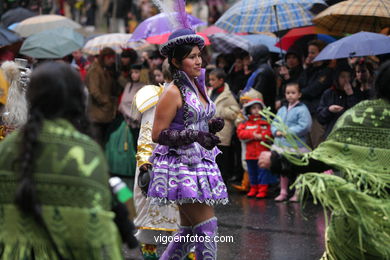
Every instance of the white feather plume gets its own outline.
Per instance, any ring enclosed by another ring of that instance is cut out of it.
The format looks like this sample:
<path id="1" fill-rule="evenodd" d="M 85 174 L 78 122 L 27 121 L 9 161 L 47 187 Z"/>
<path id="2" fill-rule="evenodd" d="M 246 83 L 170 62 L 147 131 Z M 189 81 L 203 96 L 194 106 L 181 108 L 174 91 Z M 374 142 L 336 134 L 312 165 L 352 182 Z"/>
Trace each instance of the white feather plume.
<path id="1" fill-rule="evenodd" d="M 160 11 L 161 13 L 165 13 L 171 25 L 173 30 L 178 29 L 180 26 L 179 22 L 177 21 L 177 17 L 175 14 L 174 5 L 174 1 L 176 0 L 152 0 L 155 5 Z"/>

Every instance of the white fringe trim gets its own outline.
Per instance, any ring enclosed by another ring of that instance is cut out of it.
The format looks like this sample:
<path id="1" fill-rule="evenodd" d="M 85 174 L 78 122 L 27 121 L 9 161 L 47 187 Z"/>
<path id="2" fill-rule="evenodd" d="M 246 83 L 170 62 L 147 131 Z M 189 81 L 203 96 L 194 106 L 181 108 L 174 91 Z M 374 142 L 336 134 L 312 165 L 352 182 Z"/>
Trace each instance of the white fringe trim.
<path id="1" fill-rule="evenodd" d="M 225 205 L 229 203 L 229 202 L 228 198 L 218 199 L 209 199 L 203 200 L 195 198 L 187 198 L 176 200 L 169 200 L 166 198 L 152 197 L 148 197 L 151 201 L 152 204 L 162 205 L 177 204 L 197 203 L 204 203 L 210 206 L 218 205 L 220 204 Z"/>

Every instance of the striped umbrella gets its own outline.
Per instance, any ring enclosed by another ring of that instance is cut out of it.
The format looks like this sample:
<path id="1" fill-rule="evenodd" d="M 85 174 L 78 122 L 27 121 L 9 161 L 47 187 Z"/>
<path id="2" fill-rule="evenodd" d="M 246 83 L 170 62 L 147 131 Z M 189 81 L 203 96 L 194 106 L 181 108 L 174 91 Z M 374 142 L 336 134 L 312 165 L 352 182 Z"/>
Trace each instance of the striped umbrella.
<path id="1" fill-rule="evenodd" d="M 242 35 L 238 36 L 240 37 L 248 41 L 249 41 L 252 46 L 256 46 L 260 44 L 262 44 L 268 47 L 269 51 L 274 53 L 278 53 L 285 52 L 280 49 L 280 48 L 275 46 L 278 40 L 278 38 L 262 34 L 253 34 L 249 35 Z"/>
<path id="2" fill-rule="evenodd" d="M 231 53 L 234 49 L 238 48 L 242 49 L 246 51 L 249 51 L 251 45 L 249 41 L 239 36 L 239 35 L 227 33 L 215 33 L 217 34 L 210 35 L 209 38 L 215 51 L 223 53 Z"/>
<path id="3" fill-rule="evenodd" d="M 313 21 L 316 25 L 326 29 L 332 32 L 349 33 L 354 33 L 362 31 L 379 32 L 386 27 L 390 27 L 390 0 L 347 0 L 334 5 L 326 9 L 315 17 Z"/>
<path id="4" fill-rule="evenodd" d="M 309 25 L 311 25 L 313 16 L 309 10 L 313 4 L 325 4 L 324 0 L 242 0 L 235 4 L 222 15 L 218 20 L 215 25 L 230 32 L 246 32 L 251 33 L 271 31 L 271 32 Z"/>

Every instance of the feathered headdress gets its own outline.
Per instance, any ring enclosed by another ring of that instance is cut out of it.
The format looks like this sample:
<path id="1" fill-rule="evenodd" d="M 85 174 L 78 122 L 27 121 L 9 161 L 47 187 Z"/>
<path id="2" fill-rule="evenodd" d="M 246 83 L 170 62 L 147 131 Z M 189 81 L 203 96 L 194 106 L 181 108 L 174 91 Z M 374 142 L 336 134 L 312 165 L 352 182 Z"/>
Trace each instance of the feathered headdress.
<path id="1" fill-rule="evenodd" d="M 201 50 L 205 44 L 203 37 L 197 35 L 193 29 L 192 29 L 188 20 L 188 15 L 185 10 L 186 2 L 185 0 L 153 0 L 153 2 L 158 8 L 161 12 L 166 14 L 171 24 L 173 33 L 170 36 L 167 42 L 161 45 L 160 51 L 162 55 L 166 56 L 170 53 L 172 49 L 179 45 L 186 44 L 194 44 L 198 45 Z"/>

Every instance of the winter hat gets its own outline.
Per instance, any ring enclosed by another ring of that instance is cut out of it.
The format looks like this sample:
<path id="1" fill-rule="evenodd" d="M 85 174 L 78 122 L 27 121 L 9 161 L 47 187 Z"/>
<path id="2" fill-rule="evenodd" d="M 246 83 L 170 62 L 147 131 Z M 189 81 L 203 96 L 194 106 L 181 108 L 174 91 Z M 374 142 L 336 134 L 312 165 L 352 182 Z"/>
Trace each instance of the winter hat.
<path id="1" fill-rule="evenodd" d="M 264 109 L 266 107 L 265 104 L 264 104 L 262 99 L 261 99 L 255 98 L 257 99 L 251 99 L 250 101 L 243 105 L 244 115 L 249 115 L 250 113 L 250 107 L 254 105 L 255 104 L 260 104 L 262 109 Z"/>

